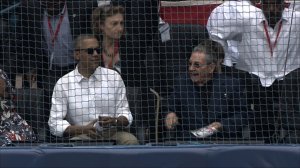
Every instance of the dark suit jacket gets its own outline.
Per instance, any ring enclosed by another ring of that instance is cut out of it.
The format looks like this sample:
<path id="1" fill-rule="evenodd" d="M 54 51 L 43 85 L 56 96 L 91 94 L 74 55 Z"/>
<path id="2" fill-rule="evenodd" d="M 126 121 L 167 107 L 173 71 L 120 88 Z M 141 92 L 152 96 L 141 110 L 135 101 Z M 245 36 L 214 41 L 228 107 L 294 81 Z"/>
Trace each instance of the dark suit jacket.
<path id="1" fill-rule="evenodd" d="M 44 13 L 44 9 L 40 7 L 40 4 L 36 2 L 31 2 L 26 6 L 22 6 L 19 8 L 20 16 L 20 20 L 18 24 L 20 29 L 17 32 L 17 36 L 18 38 L 16 51 L 18 61 L 17 62 L 19 72 L 25 72 L 33 68 L 37 68 L 39 73 L 42 73 L 42 70 L 47 70 L 48 68 L 49 57 L 43 49 L 42 42 L 45 38 L 42 31 L 43 23 L 42 21 Z M 92 9 L 97 6 L 97 3 L 87 2 L 79 2 L 67 1 L 67 8 L 69 17 L 71 32 L 74 40 L 80 34 L 92 33 L 90 24 Z"/>
<path id="2" fill-rule="evenodd" d="M 188 74 L 182 74 L 175 80 L 174 91 L 169 101 L 169 111 L 176 112 L 180 119 L 180 124 L 177 129 L 183 131 L 183 135 L 191 130 L 203 127 L 213 122 L 221 122 L 223 126 L 223 130 L 222 134 L 226 137 L 232 134 L 240 133 L 244 126 L 248 125 L 248 118 L 251 114 L 247 110 L 247 104 L 245 94 L 245 89 L 240 84 L 239 80 L 222 74 L 215 74 L 212 80 L 208 82 L 206 86 L 201 87 L 194 85 L 190 79 Z M 202 93 L 208 90 L 207 99 L 205 100 Z"/>

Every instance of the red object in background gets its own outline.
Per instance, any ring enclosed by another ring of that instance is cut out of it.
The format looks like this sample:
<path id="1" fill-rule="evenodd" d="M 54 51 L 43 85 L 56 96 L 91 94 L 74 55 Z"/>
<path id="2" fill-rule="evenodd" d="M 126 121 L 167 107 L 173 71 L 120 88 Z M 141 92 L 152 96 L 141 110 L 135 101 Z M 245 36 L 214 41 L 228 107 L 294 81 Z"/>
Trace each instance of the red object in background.
<path id="1" fill-rule="evenodd" d="M 195 24 L 206 25 L 209 16 L 212 10 L 220 4 L 209 4 L 205 5 L 201 5 L 185 6 L 181 6 L 175 7 L 177 6 L 161 6 L 160 9 L 160 15 L 163 20 L 171 24 Z M 262 6 L 259 4 L 255 5 L 260 8 Z M 290 3 L 286 3 L 286 7 L 288 7 Z"/>
<path id="2" fill-rule="evenodd" d="M 160 9 L 160 15 L 164 21 L 165 21 L 172 24 L 197 24 L 206 25 L 207 21 L 208 18 L 211 12 L 215 7 L 219 5 L 220 4 L 210 4 L 208 5 L 203 5 L 185 6 L 181 6 L 175 7 L 177 6 L 168 7 L 162 6 Z"/>

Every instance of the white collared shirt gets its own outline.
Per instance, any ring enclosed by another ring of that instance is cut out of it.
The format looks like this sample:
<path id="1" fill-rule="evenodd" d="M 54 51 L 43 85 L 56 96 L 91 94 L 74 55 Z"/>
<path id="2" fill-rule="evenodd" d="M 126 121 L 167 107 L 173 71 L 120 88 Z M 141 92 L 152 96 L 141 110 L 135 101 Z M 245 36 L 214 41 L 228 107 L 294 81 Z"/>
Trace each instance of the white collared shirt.
<path id="1" fill-rule="evenodd" d="M 225 44 L 224 42 L 224 45 L 227 45 L 224 49 L 225 56 L 223 64 L 227 66 L 232 67 L 237 61 L 239 56 L 238 47 L 238 43 L 240 43 L 236 40 L 227 40 Z M 229 12 L 237 12 L 241 7 L 240 5 L 244 6 L 242 7 L 244 8 L 248 6 L 250 9 L 251 5 L 251 2 L 248 0 L 240 0 L 238 1 L 226 1 L 214 9 L 215 11 L 219 11 L 228 12 L 228 10 L 233 8 L 237 8 L 236 10 L 232 10 Z M 215 17 L 218 17 L 217 12 L 213 12 L 210 16 L 209 19 L 211 20 L 218 19 Z M 240 3 L 237 3 L 238 2 Z"/>
<path id="2" fill-rule="evenodd" d="M 273 50 L 273 55 L 271 52 L 264 28 L 264 21 L 266 20 L 262 11 L 254 6 L 245 6 L 241 5 L 241 2 L 235 2 L 237 3 L 236 7 L 228 7 L 220 8 L 212 11 L 213 18 L 209 18 L 207 25 L 207 28 L 211 39 L 219 42 L 226 48 L 226 40 L 239 39 L 238 47 L 239 57 L 236 64 L 236 68 L 258 76 L 260 79 L 262 86 L 268 87 L 271 86 L 276 79 L 281 79 L 286 75 L 300 66 L 300 30 L 299 26 L 300 20 L 300 13 L 285 8 L 282 15 L 282 26 L 281 31 L 278 37 L 277 44 Z M 267 28 L 270 36 L 270 40 L 272 44 L 275 42 L 279 25 L 277 24 L 273 30 L 270 26 Z M 288 32 L 291 30 L 292 33 Z"/>
<path id="3" fill-rule="evenodd" d="M 83 126 L 88 124 L 92 121 L 100 116 L 105 116 L 116 117 L 123 116 L 127 118 L 131 125 L 133 119 L 129 107 L 126 95 L 126 88 L 120 75 L 116 71 L 101 67 L 98 67 L 94 73 L 88 79 L 84 77 L 78 72 L 78 68 L 77 68 L 59 79 L 55 86 L 52 97 L 52 105 L 48 124 L 49 124 L 51 133 L 57 136 L 62 136 L 66 128 L 71 125 L 79 125 Z"/>

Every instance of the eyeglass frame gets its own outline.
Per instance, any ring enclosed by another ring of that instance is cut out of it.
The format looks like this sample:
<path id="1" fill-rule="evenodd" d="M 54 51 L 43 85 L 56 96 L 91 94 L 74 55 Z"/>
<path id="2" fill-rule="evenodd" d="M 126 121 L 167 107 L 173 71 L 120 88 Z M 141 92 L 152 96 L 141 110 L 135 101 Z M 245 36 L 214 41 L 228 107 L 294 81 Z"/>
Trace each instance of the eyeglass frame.
<path id="1" fill-rule="evenodd" d="M 194 66 L 196 68 L 201 68 L 211 65 L 216 63 L 211 62 L 211 63 L 204 64 L 200 64 L 194 65 L 196 64 L 190 64 L 190 62 L 188 62 L 188 66 L 191 67 L 189 66 Z"/>
<path id="2" fill-rule="evenodd" d="M 91 48 L 79 49 L 75 49 L 75 51 L 83 51 L 83 50 L 87 52 L 87 54 L 92 55 L 94 54 L 94 50 L 95 52 L 96 50 L 97 54 L 101 54 L 102 52 L 102 48 L 100 47 L 98 48 Z"/>

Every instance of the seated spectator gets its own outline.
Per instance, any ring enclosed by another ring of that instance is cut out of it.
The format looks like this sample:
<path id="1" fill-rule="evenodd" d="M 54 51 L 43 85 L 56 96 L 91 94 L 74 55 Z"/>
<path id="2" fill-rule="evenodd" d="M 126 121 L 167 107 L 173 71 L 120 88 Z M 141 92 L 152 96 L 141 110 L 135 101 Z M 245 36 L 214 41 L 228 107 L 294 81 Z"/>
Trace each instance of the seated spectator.
<path id="1" fill-rule="evenodd" d="M 51 97 L 54 86 L 59 78 L 66 74 L 74 69 L 77 63 L 73 57 L 73 40 L 80 34 L 92 33 L 90 23 L 88 20 L 91 16 L 92 10 L 98 4 L 94 1 L 78 1 L 56 0 L 31 0 L 27 2 L 23 2 L 19 9 L 18 13 L 20 14 L 16 32 L 17 40 L 11 47 L 17 57 L 15 65 L 17 73 L 21 73 L 32 74 L 32 72 L 36 72 L 34 76 L 36 76 L 38 87 L 44 89 L 44 101 L 43 116 L 49 116 Z M 43 122 L 45 125 L 49 118 L 43 118 Z"/>
<path id="2" fill-rule="evenodd" d="M 80 35 L 75 41 L 75 49 L 74 56 L 78 63 L 75 69 L 58 80 L 55 86 L 52 97 L 52 105 L 48 123 L 52 134 L 60 137 L 64 136 L 72 139 L 87 140 L 97 139 L 106 140 L 116 140 L 116 143 L 121 145 L 138 144 L 138 142 L 135 136 L 123 130 L 129 127 L 132 122 L 132 116 L 128 104 L 126 96 L 126 89 L 120 75 L 115 71 L 105 68 L 99 66 L 100 61 L 101 49 L 99 42 L 93 35 Z"/>
<path id="3" fill-rule="evenodd" d="M 238 137 L 242 134 L 243 127 L 247 126 L 249 113 L 247 111 L 247 105 L 245 95 L 245 89 L 240 85 L 239 80 L 221 73 L 217 73 L 221 62 L 220 60 L 224 58 L 224 53 L 222 48 L 218 43 L 207 40 L 193 49 L 189 62 L 189 72 L 181 75 L 175 80 L 174 91 L 169 101 L 168 112 L 165 117 L 165 126 L 167 131 L 175 131 L 177 140 L 182 139 L 186 140 L 188 139 L 205 138 L 215 134 L 219 135 L 221 137 L 227 137 L 231 138 Z"/>
<path id="4" fill-rule="evenodd" d="M 0 111 L 0 146 L 4 146 L 8 145 L 13 141 L 32 141 L 36 140 L 36 137 L 31 128 L 24 119 L 21 118 L 18 114 L 16 110 L 16 107 L 13 102 L 13 89 L 11 83 L 8 78 L 5 72 L 1 69 L 0 70 L 0 100 L 1 104 Z"/>

